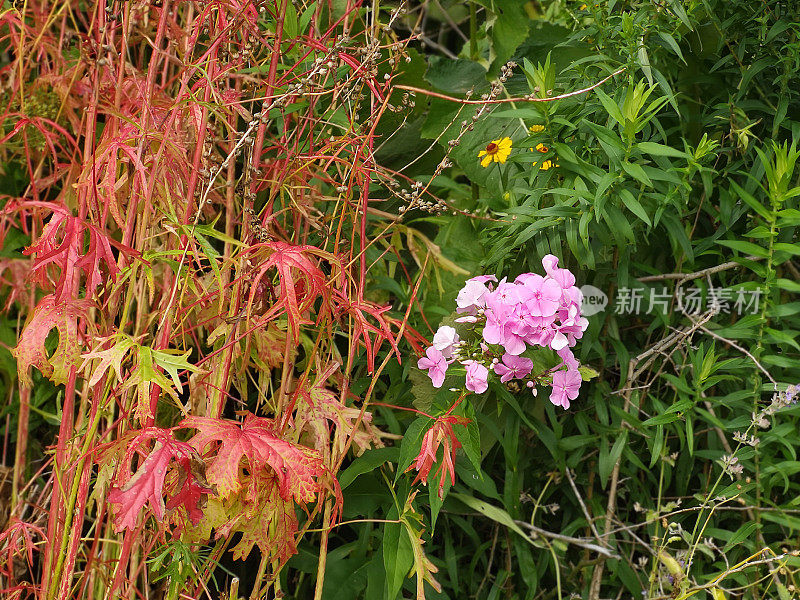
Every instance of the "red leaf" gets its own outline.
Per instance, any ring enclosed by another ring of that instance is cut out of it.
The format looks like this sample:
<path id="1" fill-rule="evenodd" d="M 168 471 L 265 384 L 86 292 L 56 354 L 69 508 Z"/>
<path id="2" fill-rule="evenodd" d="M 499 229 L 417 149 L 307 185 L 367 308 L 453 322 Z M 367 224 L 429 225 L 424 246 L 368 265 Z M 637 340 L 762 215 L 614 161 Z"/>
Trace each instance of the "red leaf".
<path id="1" fill-rule="evenodd" d="M 442 497 L 446 479 L 449 473 L 451 484 L 455 484 L 455 475 L 454 466 L 456 450 L 462 446 L 454 434 L 453 428 L 455 424 L 467 425 L 471 420 L 465 418 L 451 415 L 446 415 L 436 419 L 435 424 L 424 434 L 420 451 L 416 459 L 408 469 L 415 468 L 419 471 L 413 483 L 421 480 L 426 486 L 429 481 L 430 471 L 437 460 L 438 446 L 443 445 L 443 461 L 435 474 L 440 474 L 439 489 L 439 496 Z"/>
<path id="2" fill-rule="evenodd" d="M 22 521 L 11 515 L 7 527 L 0 535 L 0 572 L 6 577 L 13 577 L 14 571 L 14 558 L 24 556 L 29 567 L 33 569 L 33 550 L 39 550 L 33 540 L 32 533 L 38 535 L 42 540 L 46 540 L 45 532 L 34 524 Z"/>
<path id="3" fill-rule="evenodd" d="M 54 212 L 50 220 L 44 228 L 37 242 L 25 249 L 24 254 L 33 256 L 32 276 L 43 286 L 48 286 L 50 277 L 55 275 L 50 267 L 54 267 L 58 277 L 54 284 L 56 301 L 79 298 L 80 274 L 85 278 L 86 298 L 91 297 L 96 289 L 102 282 L 101 263 L 105 264 L 105 272 L 111 279 L 115 278 L 118 270 L 111 248 L 111 241 L 100 229 L 80 218 L 72 216 L 67 209 L 59 205 L 46 205 Z M 88 233 L 88 251 L 83 252 L 85 238 Z"/>
<path id="4" fill-rule="evenodd" d="M 317 478 L 325 474 L 321 459 L 315 451 L 279 438 L 274 432 L 272 420 L 248 414 L 243 423 L 205 417 L 188 417 L 177 426 L 197 429 L 198 433 L 188 442 L 201 453 L 210 442 L 217 441 L 221 443 L 212 465 L 208 468 L 207 476 L 210 483 L 217 486 L 220 496 L 224 498 L 240 490 L 239 469 L 241 459 L 246 456 L 251 473 L 268 465 L 277 475 L 280 495 L 285 500 L 292 498 L 299 503 L 311 502 L 322 488 Z"/>
<path id="5" fill-rule="evenodd" d="M 193 478 L 189 478 L 179 489 L 179 490 L 166 504 L 166 509 L 172 509 L 181 506 L 185 509 L 191 522 L 196 525 L 203 518 L 203 510 L 199 507 L 203 499 L 209 492 L 209 488 L 199 483 Z"/>
<path id="6" fill-rule="evenodd" d="M 374 369 L 374 360 L 384 340 L 388 341 L 395 353 L 399 362 L 401 362 L 400 354 L 384 314 L 390 310 L 390 306 L 381 306 L 362 299 L 349 300 L 344 294 L 336 290 L 336 300 L 340 311 L 344 312 L 353 318 L 354 328 L 351 345 L 351 352 L 355 351 L 356 345 L 361 338 L 366 349 L 368 373 L 372 373 Z M 367 314 L 377 321 L 377 326 L 370 323 L 367 319 Z M 374 334 L 374 342 L 370 337 L 370 333 Z"/>
<path id="7" fill-rule="evenodd" d="M 295 538 L 298 528 L 298 521 L 295 511 L 294 503 L 283 498 L 274 482 L 256 499 L 248 504 L 238 529 L 242 532 L 241 540 L 233 549 L 233 559 L 246 559 L 254 545 L 258 545 L 263 555 L 276 559 L 282 564 L 297 552 Z"/>
<path id="8" fill-rule="evenodd" d="M 174 439 L 171 430 L 154 427 L 147 427 L 121 439 L 115 446 L 120 447 L 128 446 L 122 461 L 123 482 L 121 486 L 115 486 L 108 496 L 108 501 L 119 505 L 115 519 L 116 530 L 135 529 L 140 512 L 148 503 L 158 521 L 163 519 L 167 507 L 164 502 L 165 477 L 174 458 L 183 471 L 179 479 L 179 489 L 169 501 L 169 508 L 184 506 L 193 522 L 198 516 L 198 501 L 202 493 L 208 493 L 210 489 L 201 485 L 191 472 L 190 462 L 197 454 L 191 445 Z M 133 475 L 128 471 L 134 454 L 145 455 L 142 446 L 153 440 L 155 445 Z"/>
<path id="9" fill-rule="evenodd" d="M 172 448 L 157 441 L 154 449 L 141 465 L 134 476 L 122 488 L 113 488 L 108 497 L 108 501 L 120 505 L 116 515 L 116 530 L 135 529 L 138 516 L 142 508 L 149 502 L 151 508 L 157 519 L 162 520 L 165 514 L 165 505 L 163 499 L 163 493 L 164 479 L 170 462 L 173 457 Z"/>
<path id="10" fill-rule="evenodd" d="M 297 389 L 298 397 L 302 399 L 304 405 L 297 410 L 296 427 L 301 430 L 308 428 L 312 434 L 317 449 L 321 451 L 327 460 L 332 452 L 336 455 L 343 453 L 349 437 L 352 437 L 352 444 L 358 456 L 371 447 L 382 447 L 381 431 L 372 425 L 372 413 L 353 406 L 347 406 L 340 401 L 340 394 L 334 392 L 326 387 L 326 381 L 333 375 L 340 365 L 334 361 L 317 378 L 313 385 L 299 385 Z"/>
<path id="11" fill-rule="evenodd" d="M 30 366 L 34 366 L 40 370 L 42 374 L 57 384 L 66 383 L 71 366 L 77 367 L 80 359 L 80 352 L 78 336 L 78 318 L 82 312 L 82 308 L 77 302 L 57 302 L 54 296 L 50 295 L 41 299 L 25 326 L 20 336 L 19 342 L 12 352 L 17 361 L 18 376 L 22 385 L 31 386 L 32 382 L 28 373 Z M 56 349 L 52 356 L 48 357 L 45 347 L 45 339 L 54 328 L 58 331 L 59 339 Z"/>
<path id="12" fill-rule="evenodd" d="M 302 319 L 302 313 L 311 308 L 318 296 L 328 296 L 324 274 L 308 256 L 308 250 L 318 250 L 308 246 L 297 246 L 278 241 L 262 245 L 273 250 L 269 257 L 260 267 L 258 272 L 252 281 L 249 302 L 252 305 L 259 282 L 270 268 L 276 267 L 279 278 L 279 294 L 278 303 L 286 311 L 289 324 L 289 330 L 295 340 L 299 339 L 299 329 L 302 324 L 309 321 Z"/>

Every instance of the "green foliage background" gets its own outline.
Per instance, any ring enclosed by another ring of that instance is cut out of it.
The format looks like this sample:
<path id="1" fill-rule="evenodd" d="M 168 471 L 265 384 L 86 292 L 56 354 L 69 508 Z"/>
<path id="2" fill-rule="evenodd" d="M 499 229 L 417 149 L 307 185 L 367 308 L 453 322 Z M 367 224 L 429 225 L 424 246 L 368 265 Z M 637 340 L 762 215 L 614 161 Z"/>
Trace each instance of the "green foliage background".
<path id="1" fill-rule="evenodd" d="M 781 409 L 760 426 L 757 418 L 778 391 L 800 381 L 800 271 L 798 267 L 800 103 L 795 75 L 800 67 L 800 4 L 794 0 L 587 0 L 432 0 L 395 28 L 409 28 L 420 13 L 428 47 L 418 46 L 398 83 L 458 98 L 487 94 L 508 61 L 516 63 L 498 98 L 531 95 L 539 99 L 585 89 L 617 72 L 600 86 L 558 101 L 496 104 L 453 146 L 449 145 L 479 108 L 417 93 L 413 109 L 384 117 L 378 130 L 390 141 L 376 150 L 381 162 L 426 183 L 443 156 L 454 163 L 433 181 L 430 190 L 459 210 L 437 216 L 412 207 L 395 227 L 392 242 L 404 265 L 426 266 L 410 325 L 429 336 L 455 308 L 455 295 L 467 277 L 488 273 L 511 277 L 526 271 L 542 272 L 541 257 L 552 253 L 577 275 L 578 285 L 593 285 L 608 294 L 612 304 L 594 317 L 575 351 L 580 362 L 598 372 L 566 412 L 544 398 L 498 385 L 460 405 L 457 414 L 472 419 L 472 426 L 455 428 L 460 441 L 455 484 L 439 499 L 436 485 L 421 488 L 407 469 L 432 421 L 415 410 L 439 416 L 453 403 L 446 390 L 434 394 L 407 346 L 402 364 L 390 360 L 375 389 L 374 422 L 397 440 L 346 462 L 339 478 L 344 497 L 343 522 L 329 536 L 323 600 L 412 598 L 422 589 L 429 599 L 670 598 L 709 597 L 793 598 L 800 565 L 800 439 L 797 404 Z M 392 303 L 399 318 L 415 294 L 397 259 L 378 243 L 367 251 L 372 301 Z M 285 598 L 312 599 L 319 565 L 319 533 L 311 533 L 280 575 Z M 40 455 L 61 419 L 59 389 L 39 377 L 31 399 L 30 447 Z M 682 313 L 678 300 L 687 288 L 699 288 L 705 310 L 710 289 L 762 290 L 757 311 Z M 198 556 L 180 541 L 150 557 L 154 578 L 170 578 L 170 594 Z M 0 319 L 0 373 L 7 388 L 14 386 L 16 318 Z M 515 146 L 507 163 L 481 168 L 477 153 L 492 140 L 508 136 Z M 442 591 L 417 579 L 420 534 Z M 621 289 L 636 290 L 645 298 L 638 315 L 614 312 Z M 20 168 L 0 173 L 0 187 L 11 196 L 21 190 Z M 8 235 L 0 258 L 18 257 L 30 240 Z M 361 398 L 371 382 L 364 359 L 351 391 Z M 370 193 L 387 196 L 382 211 L 398 215 L 402 203 L 377 185 Z M 650 293 L 669 293 L 668 310 L 645 310 Z M 734 453 L 743 471 L 728 475 L 723 457 Z M 755 447 L 736 441 L 735 432 L 757 436 Z M 5 414 L 12 432 L 18 403 L 12 402 Z M 370 9 L 387 15 L 395 7 L 375 1 Z M 547 154 L 528 150 L 542 142 Z M 559 166 L 542 171 L 546 158 Z"/>
<path id="2" fill-rule="evenodd" d="M 467 214 L 432 216 L 412 209 L 403 222 L 433 238 L 445 257 L 473 274 L 541 271 L 541 256 L 552 252 L 577 274 L 578 285 L 591 284 L 610 295 L 611 306 L 594 317 L 577 350 L 580 361 L 600 372 L 565 413 L 546 400 L 496 387 L 470 404 L 478 425 L 475 436 L 463 434 L 457 482 L 440 503 L 434 486 L 415 497 L 425 520 L 425 551 L 438 568 L 441 594 L 426 586 L 428 598 L 684 597 L 695 589 L 756 597 L 790 598 L 800 560 L 789 556 L 737 570 L 732 567 L 767 546 L 777 554 L 799 549 L 797 407 L 784 408 L 771 417 L 768 429 L 750 428 L 759 440 L 757 447 L 737 444 L 732 435 L 751 426 L 754 413 L 769 404 L 775 389 L 758 362 L 781 389 L 799 380 L 797 332 L 800 328 L 796 232 L 800 220 L 796 141 L 800 124 L 798 97 L 792 77 L 798 66 L 798 6 L 791 2 L 521 2 L 500 0 L 441 6 L 467 28 L 470 8 L 476 9 L 476 34 L 454 50 L 457 60 L 429 53 L 422 87 L 458 97 L 485 93 L 507 59 L 518 64 L 503 94 L 557 95 L 585 88 L 622 68 L 622 72 L 595 90 L 552 103 L 499 104 L 449 154 L 456 166 L 435 180 L 434 190 Z M 324 598 L 391 598 L 414 595 L 412 547 L 397 525 L 359 524 L 341 527 L 331 542 Z M 396 421 L 394 412 L 377 410 L 391 431 L 404 437 L 399 448 L 377 449 L 355 460 L 344 473 L 345 517 L 398 519 L 414 473 L 400 475 L 430 422 L 425 418 Z M 417 95 L 414 115 L 402 128 L 391 149 L 402 165 L 434 141 L 442 154 L 476 108 Z M 454 309 L 454 296 L 465 278 L 433 262 L 421 293 L 423 312 L 433 327 Z M 378 399 L 406 407 L 427 400 L 412 360 L 386 368 Z M 704 314 L 710 288 L 763 289 L 755 314 Z M 515 141 L 507 163 L 481 168 L 476 155 L 489 141 L 507 135 Z M 607 546 L 614 558 L 557 538 L 530 536 L 525 524 Z M 639 290 L 645 299 L 639 314 L 614 314 L 619 289 Z M 686 316 L 678 307 L 676 289 L 700 288 L 703 312 Z M 388 269 L 380 285 L 406 299 L 412 290 Z M 740 476 L 723 474 L 721 459 L 734 450 L 744 468 Z M 646 310 L 648 297 L 665 289 L 671 297 L 669 310 Z M 293 564 L 311 575 L 317 565 L 310 547 Z M 556 160 L 560 167 L 540 171 L 533 161 Z M 527 151 L 540 141 L 551 149 L 547 156 Z M 712 272 L 683 280 L 663 274 L 690 274 L 712 268 Z M 413 166 L 421 176 L 431 168 L 424 159 Z M 528 126 L 542 124 L 545 131 L 531 136 Z M 469 459 L 480 451 L 480 469 Z M 293 597 L 306 597 L 302 582 Z"/>

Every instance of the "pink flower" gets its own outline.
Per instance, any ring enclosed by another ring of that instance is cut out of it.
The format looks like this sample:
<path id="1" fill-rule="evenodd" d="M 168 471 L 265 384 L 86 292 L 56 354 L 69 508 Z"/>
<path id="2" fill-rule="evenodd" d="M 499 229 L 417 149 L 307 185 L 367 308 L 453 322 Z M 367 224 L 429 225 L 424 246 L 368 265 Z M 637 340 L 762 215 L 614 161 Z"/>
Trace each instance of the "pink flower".
<path id="1" fill-rule="evenodd" d="M 574 275 L 567 269 L 563 269 L 557 268 L 558 262 L 558 258 L 552 255 L 547 255 L 542 259 L 542 263 L 548 276 L 557 281 L 560 286 L 564 291 L 574 286 L 576 281 Z"/>
<path id="2" fill-rule="evenodd" d="M 505 338 L 506 334 L 506 327 L 510 326 L 509 319 L 512 313 L 512 307 L 496 301 L 490 295 L 486 313 L 486 323 L 483 330 L 483 337 L 486 342 L 490 344 L 501 344 Z"/>
<path id="3" fill-rule="evenodd" d="M 527 292 L 520 286 L 502 281 L 496 290 L 486 295 L 486 322 L 483 332 L 483 339 L 490 344 L 501 344 L 509 354 L 520 355 L 526 348 L 524 338 L 520 335 L 518 310 L 521 305 L 522 297 Z"/>
<path id="4" fill-rule="evenodd" d="M 556 352 L 562 360 L 564 365 L 565 365 L 571 370 L 577 370 L 579 366 L 579 362 L 575 358 L 571 350 L 567 347 L 566 347 Z"/>
<path id="5" fill-rule="evenodd" d="M 572 306 L 574 306 L 579 310 L 583 300 L 583 294 L 579 288 L 573 286 L 564 290 L 564 296 Z"/>
<path id="6" fill-rule="evenodd" d="M 456 318 L 455 321 L 457 323 L 475 323 L 479 320 L 476 316 L 472 315 L 467 315 L 467 316 Z"/>
<path id="7" fill-rule="evenodd" d="M 450 359 L 455 345 L 460 339 L 455 329 L 449 326 L 440 326 L 433 338 L 432 343 L 433 347 L 440 351 L 446 359 Z"/>
<path id="8" fill-rule="evenodd" d="M 488 368 L 482 364 L 475 361 L 469 361 L 466 365 L 466 388 L 469 390 L 479 394 L 485 392 L 488 388 L 487 378 L 488 378 Z"/>
<path id="9" fill-rule="evenodd" d="M 568 346 L 569 341 L 566 335 L 559 330 L 555 332 L 555 334 L 550 342 L 550 348 L 557 351 L 562 349 Z"/>
<path id="10" fill-rule="evenodd" d="M 529 327 L 525 338 L 527 343 L 544 347 L 549 346 L 556 332 L 554 328 L 555 316 L 549 317 L 532 317 L 529 321 Z"/>
<path id="11" fill-rule="evenodd" d="M 459 292 L 456 299 L 457 308 L 457 312 L 462 313 L 467 313 L 473 315 L 477 313 L 477 310 L 485 306 L 484 296 L 490 292 L 483 282 L 472 279 L 467 281 L 465 285 Z"/>
<path id="12" fill-rule="evenodd" d="M 569 369 L 566 371 L 558 371 L 553 374 L 552 389 L 550 400 L 554 405 L 569 408 L 570 404 L 570 400 L 577 398 L 581 383 L 581 375 L 577 370 Z"/>
<path id="13" fill-rule="evenodd" d="M 533 368 L 533 364 L 532 360 L 524 357 L 516 356 L 509 354 L 505 354 L 502 358 L 502 363 L 495 363 L 494 370 L 496 374 L 501 376 L 500 381 L 504 383 L 512 379 L 522 379 L 528 376 Z"/>
<path id="14" fill-rule="evenodd" d="M 498 281 L 495 275 L 491 274 L 489 275 L 483 275 L 474 277 L 469 279 L 468 282 L 480 282 L 478 283 L 494 282 L 496 283 Z"/>
<path id="15" fill-rule="evenodd" d="M 445 375 L 448 365 L 447 361 L 441 352 L 431 345 L 426 351 L 426 357 L 420 358 L 417 365 L 419 369 L 423 370 L 427 369 L 432 382 L 433 386 L 437 388 L 441 387 L 444 381 Z"/>
<path id="16" fill-rule="evenodd" d="M 546 279 L 534 274 L 533 276 L 525 278 L 524 283 L 524 287 L 531 293 L 525 304 L 531 315 L 548 317 L 554 315 L 558 310 L 562 294 L 562 289 L 556 280 L 548 278 Z"/>

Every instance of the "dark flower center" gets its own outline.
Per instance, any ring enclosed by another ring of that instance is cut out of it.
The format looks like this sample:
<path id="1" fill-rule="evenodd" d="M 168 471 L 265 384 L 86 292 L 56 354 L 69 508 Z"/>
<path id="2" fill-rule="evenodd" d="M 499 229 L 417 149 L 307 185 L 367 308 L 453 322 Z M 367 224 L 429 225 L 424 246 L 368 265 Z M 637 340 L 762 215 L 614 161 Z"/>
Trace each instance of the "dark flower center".
<path id="1" fill-rule="evenodd" d="M 487 153 L 491 154 L 496 152 L 498 148 L 498 145 L 493 142 L 492 142 L 487 145 L 486 150 Z"/>

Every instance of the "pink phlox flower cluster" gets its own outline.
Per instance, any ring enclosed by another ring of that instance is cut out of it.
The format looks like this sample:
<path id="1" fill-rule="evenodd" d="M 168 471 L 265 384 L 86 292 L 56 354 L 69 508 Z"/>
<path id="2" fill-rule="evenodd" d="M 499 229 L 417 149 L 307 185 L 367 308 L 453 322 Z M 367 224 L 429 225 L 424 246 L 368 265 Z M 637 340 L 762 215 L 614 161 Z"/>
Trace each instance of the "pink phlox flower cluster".
<path id="1" fill-rule="evenodd" d="M 529 375 L 533 368 L 533 361 L 529 358 L 511 355 L 512 354 L 504 354 L 502 358 L 502 362 L 498 362 L 494 364 L 493 368 L 496 374 L 500 376 L 500 382 L 505 383 L 513 379 L 523 379 Z"/>
<path id="2" fill-rule="evenodd" d="M 487 367 L 479 362 L 473 360 L 469 360 L 464 363 L 466 367 L 466 378 L 465 385 L 467 389 L 475 393 L 484 393 L 488 388 L 488 371 Z"/>
<path id="3" fill-rule="evenodd" d="M 432 346 L 426 349 L 426 356 L 418 360 L 418 368 L 422 370 L 428 370 L 428 374 L 431 379 L 433 386 L 437 388 L 441 387 L 445 378 L 445 373 L 448 367 L 448 363 L 441 351 Z"/>
<path id="4" fill-rule="evenodd" d="M 497 282 L 497 278 L 493 275 L 476 276 L 468 280 L 465 285 L 459 292 L 456 299 L 457 309 L 457 313 L 465 313 L 469 316 L 473 316 L 485 308 L 484 296 L 493 288 L 485 286 L 487 282 Z"/>
<path id="5" fill-rule="evenodd" d="M 470 278 L 456 296 L 457 312 L 464 316 L 455 319 L 457 323 L 482 323 L 480 350 L 485 354 L 461 355 L 458 350 L 464 345 L 454 327 L 441 326 L 434 336 L 432 345 L 418 363 L 419 369 L 426 369 L 435 387 L 442 387 L 448 365 L 457 361 L 466 368 L 466 389 L 480 394 L 488 389 L 489 368 L 505 383 L 514 379 L 524 380 L 532 373 L 533 361 L 521 355 L 530 347 L 550 348 L 557 353 L 562 362 L 551 372 L 553 387 L 550 399 L 553 404 L 566 408 L 577 396 L 581 383 L 579 364 L 570 350 L 583 335 L 588 325 L 587 319 L 581 316 L 582 293 L 576 286 L 575 276 L 567 269 L 558 267 L 558 258 L 548 254 L 541 260 L 546 274 L 524 273 L 511 282 L 504 279 L 498 281 L 494 274 Z M 491 355 L 489 345 L 501 346 L 504 350 L 502 360 L 486 358 L 486 354 Z"/>

